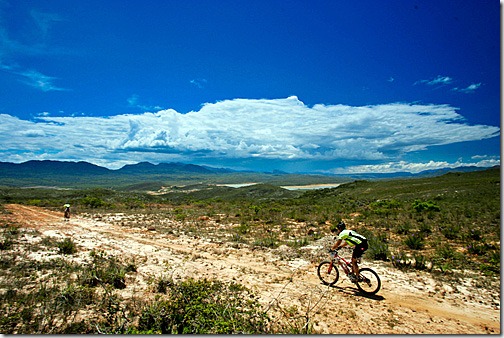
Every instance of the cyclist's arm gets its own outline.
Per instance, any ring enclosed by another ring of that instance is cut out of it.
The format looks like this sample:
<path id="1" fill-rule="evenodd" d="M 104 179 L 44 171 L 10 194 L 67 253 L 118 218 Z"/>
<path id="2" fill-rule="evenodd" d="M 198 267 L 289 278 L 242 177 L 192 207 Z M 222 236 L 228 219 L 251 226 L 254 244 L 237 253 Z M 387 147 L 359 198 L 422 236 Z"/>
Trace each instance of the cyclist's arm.
<path id="1" fill-rule="evenodd" d="M 343 247 L 347 245 L 346 241 L 345 243 L 344 241 L 342 245 L 341 242 L 342 244 L 342 240 L 340 239 L 338 239 L 332 247 L 331 250 L 336 250 L 340 247 Z"/>
<path id="2" fill-rule="evenodd" d="M 348 245 L 349 244 L 345 241 L 342 241 L 342 243 L 343 244 L 339 245 L 338 249 L 344 247 Z"/>

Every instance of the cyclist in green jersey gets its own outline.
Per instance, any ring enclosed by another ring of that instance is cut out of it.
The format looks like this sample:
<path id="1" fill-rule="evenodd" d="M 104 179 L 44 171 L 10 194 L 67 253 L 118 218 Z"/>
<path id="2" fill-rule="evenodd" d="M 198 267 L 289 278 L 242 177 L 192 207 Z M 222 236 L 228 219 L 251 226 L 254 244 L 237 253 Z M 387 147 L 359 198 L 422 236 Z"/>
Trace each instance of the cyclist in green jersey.
<path id="1" fill-rule="evenodd" d="M 352 257 L 352 264 L 353 274 L 350 274 L 349 277 L 352 282 L 356 281 L 359 274 L 359 270 L 358 266 L 357 261 L 363 254 L 368 248 L 368 243 L 367 239 L 363 236 L 352 230 L 347 230 L 344 222 L 340 222 L 337 226 L 338 233 L 337 240 L 329 251 L 339 250 L 338 249 L 347 245 L 354 246 Z"/>

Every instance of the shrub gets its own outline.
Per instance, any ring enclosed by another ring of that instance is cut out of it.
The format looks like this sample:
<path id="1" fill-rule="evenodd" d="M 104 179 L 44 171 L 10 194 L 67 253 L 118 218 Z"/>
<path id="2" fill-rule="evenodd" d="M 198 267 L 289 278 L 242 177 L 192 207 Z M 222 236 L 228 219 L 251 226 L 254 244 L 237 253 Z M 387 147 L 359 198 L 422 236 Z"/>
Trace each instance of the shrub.
<path id="1" fill-rule="evenodd" d="M 478 241 L 482 239 L 482 235 L 480 230 L 478 229 L 471 229 L 468 233 L 468 237 L 473 240 Z"/>
<path id="2" fill-rule="evenodd" d="M 12 236 L 16 236 L 20 234 L 20 232 L 19 227 L 15 226 L 8 226 L 5 232 L 7 235 Z"/>
<path id="3" fill-rule="evenodd" d="M 178 213 L 176 214 L 175 215 L 175 220 L 183 222 L 181 221 L 184 221 L 187 217 L 188 216 L 184 213 Z"/>
<path id="4" fill-rule="evenodd" d="M 371 209 L 373 210 L 375 214 L 380 215 L 387 217 L 395 210 L 398 210 L 401 204 L 397 201 L 393 199 L 391 200 L 379 200 L 370 204 Z"/>
<path id="5" fill-rule="evenodd" d="M 95 296 L 93 290 L 89 288 L 82 286 L 78 286 L 74 284 L 69 283 L 66 287 L 59 291 L 59 293 L 55 299 L 58 306 L 63 309 L 63 311 L 67 310 L 77 309 L 82 306 L 90 304 L 93 302 Z"/>
<path id="6" fill-rule="evenodd" d="M 19 236 L 20 232 L 18 227 L 9 225 L 7 224 L 5 229 L 3 233 L 2 239 L 0 239 L 0 250 L 8 250 L 12 248 L 15 242 L 15 239 Z"/>
<path id="7" fill-rule="evenodd" d="M 162 277 L 158 279 L 157 279 L 155 283 L 155 290 L 157 293 L 161 293 L 166 294 L 169 289 L 173 284 L 173 282 L 170 278 L 166 278 Z"/>
<path id="8" fill-rule="evenodd" d="M 38 206 L 42 205 L 42 201 L 39 199 L 31 199 L 26 202 L 26 204 L 31 205 Z"/>
<path id="9" fill-rule="evenodd" d="M 455 267 L 457 262 L 466 262 L 468 261 L 463 259 L 467 256 L 463 256 L 447 243 L 443 242 L 444 243 L 439 243 L 436 247 L 435 251 L 435 255 L 433 259 L 433 265 L 438 266 L 441 271 L 445 272 L 449 271 Z"/>
<path id="10" fill-rule="evenodd" d="M 440 227 L 440 232 L 448 239 L 452 240 L 458 238 L 460 234 L 461 228 L 458 224 L 449 224 Z"/>
<path id="11" fill-rule="evenodd" d="M 424 245 L 424 238 L 418 233 L 414 233 L 416 234 L 408 235 L 404 242 L 410 249 L 415 250 L 419 250 L 423 249 Z"/>
<path id="12" fill-rule="evenodd" d="M 233 242 L 240 243 L 247 243 L 247 242 L 246 238 L 244 238 L 239 234 L 233 234 L 230 240 Z"/>
<path id="13" fill-rule="evenodd" d="M 63 241 L 57 242 L 56 246 L 58 247 L 59 251 L 59 253 L 66 255 L 70 255 L 76 253 L 77 251 L 77 249 L 75 243 L 69 238 L 65 238 Z"/>
<path id="14" fill-rule="evenodd" d="M 90 255 L 93 259 L 91 263 L 83 267 L 80 278 L 82 284 L 86 286 L 111 285 L 115 288 L 119 289 L 123 289 L 126 287 L 125 280 L 125 276 L 127 272 L 133 271 L 131 264 L 125 266 L 114 257 L 106 257 L 104 253 L 92 251 Z"/>
<path id="15" fill-rule="evenodd" d="M 417 212 L 428 211 L 439 211 L 441 210 L 439 206 L 438 206 L 432 201 L 427 201 L 423 202 L 419 200 L 415 200 L 413 203 L 413 210 L 414 208 Z"/>
<path id="16" fill-rule="evenodd" d="M 414 268 L 417 270 L 426 270 L 427 268 L 427 261 L 424 255 L 414 255 Z"/>
<path id="17" fill-rule="evenodd" d="M 270 236 L 268 237 L 256 239 L 254 242 L 254 245 L 264 247 L 271 248 L 275 248 L 278 246 L 276 240 L 272 237 Z"/>
<path id="18" fill-rule="evenodd" d="M 430 224 L 423 222 L 421 224 L 420 222 L 419 232 L 425 235 L 431 234 L 432 232 L 432 228 Z"/>
<path id="19" fill-rule="evenodd" d="M 397 234 L 408 234 L 411 229 L 411 224 L 409 223 L 405 223 L 398 225 L 395 230 Z"/>
<path id="20" fill-rule="evenodd" d="M 485 263 L 481 264 L 480 269 L 486 274 L 500 274 L 501 270 L 500 269 L 500 252 L 498 251 L 492 251 L 490 254 L 488 259 L 486 259 Z"/>
<path id="21" fill-rule="evenodd" d="M 242 223 L 238 226 L 235 228 L 239 234 L 247 234 L 250 230 L 250 224 L 243 222 L 245 223 Z"/>
<path id="22" fill-rule="evenodd" d="M 456 253 L 454 249 L 451 246 L 447 245 L 439 245 L 436 247 L 435 254 L 435 255 L 443 260 L 447 260 L 452 259 L 456 257 Z"/>
<path id="23" fill-rule="evenodd" d="M 409 269 L 411 265 L 411 261 L 404 252 L 400 252 L 391 256 L 391 259 L 393 266 L 401 270 Z"/>
<path id="24" fill-rule="evenodd" d="M 88 196 L 83 198 L 82 197 L 81 202 L 82 204 L 91 208 L 98 208 L 103 206 L 106 204 L 102 199 L 97 197 L 92 197 Z"/>
<path id="25" fill-rule="evenodd" d="M 488 245 L 484 243 L 479 243 L 473 242 L 467 246 L 467 251 L 472 254 L 475 254 L 480 256 L 484 255 L 489 251 L 491 250 L 491 247 Z"/>
<path id="26" fill-rule="evenodd" d="M 3 312 L 0 318 L 0 331 L 4 333 L 17 334 L 54 334 L 66 332 L 67 333 L 90 333 L 82 327 L 78 328 L 76 323 L 72 323 L 78 311 L 95 301 L 94 291 L 84 288 L 79 288 L 70 283 L 65 287 L 56 285 L 49 287 L 46 280 L 21 293 L 11 289 L 9 289 L 5 295 L 0 298 L 0 304 L 5 305 L 1 307 Z"/>
<path id="27" fill-rule="evenodd" d="M 360 231 L 368 240 L 369 247 L 365 254 L 375 260 L 379 260 L 386 261 L 388 260 L 390 255 L 389 251 L 387 238 L 385 234 L 381 233 L 376 236 L 369 230 L 364 229 Z"/>
<path id="28" fill-rule="evenodd" d="M 14 242 L 11 237 L 7 236 L 4 235 L 4 238 L 0 240 L 0 250 L 7 250 L 11 249 L 14 243 Z"/>
<path id="29" fill-rule="evenodd" d="M 261 309 L 260 303 L 254 299 L 254 295 L 246 288 L 238 284 L 232 283 L 228 284 L 215 280 L 199 280 L 189 279 L 178 284 L 174 284 L 167 299 L 155 301 L 144 308 L 141 312 L 136 333 L 181 334 L 256 334 L 267 333 L 267 324 L 269 319 Z"/>

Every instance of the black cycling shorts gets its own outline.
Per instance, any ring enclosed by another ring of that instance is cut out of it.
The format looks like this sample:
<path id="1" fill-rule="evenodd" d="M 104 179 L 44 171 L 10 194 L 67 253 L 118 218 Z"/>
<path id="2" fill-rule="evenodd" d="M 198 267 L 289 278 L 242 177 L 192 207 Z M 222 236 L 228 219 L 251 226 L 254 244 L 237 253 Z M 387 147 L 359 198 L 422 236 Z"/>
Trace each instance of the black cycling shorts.
<path id="1" fill-rule="evenodd" d="M 353 251 L 352 258 L 360 258 L 368 248 L 368 244 L 367 239 L 360 244 L 356 245 Z"/>

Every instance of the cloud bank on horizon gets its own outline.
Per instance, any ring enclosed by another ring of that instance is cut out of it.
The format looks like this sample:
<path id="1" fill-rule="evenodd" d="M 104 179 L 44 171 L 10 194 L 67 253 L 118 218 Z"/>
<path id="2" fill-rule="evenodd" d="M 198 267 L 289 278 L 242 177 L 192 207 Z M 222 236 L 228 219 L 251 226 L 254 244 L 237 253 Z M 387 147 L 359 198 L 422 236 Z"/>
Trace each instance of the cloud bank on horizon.
<path id="1" fill-rule="evenodd" d="M 35 159 L 77 161 L 83 158 L 92 163 L 114 169 L 133 163 L 148 161 L 155 163 L 172 161 L 226 167 L 235 169 L 252 168 L 259 171 L 266 163 L 313 163 L 324 163 L 319 172 L 338 173 L 418 171 L 466 165 L 487 167 L 500 164 L 500 158 L 483 155 L 467 160 L 459 160 L 452 162 L 431 160 L 424 163 L 407 162 L 404 158 L 407 154 L 427 151 L 431 147 L 495 138 L 501 136 L 499 127 L 484 125 L 469 125 L 453 106 L 436 104 L 396 103 L 363 106 L 317 104 L 309 107 L 295 96 L 279 99 L 235 99 L 203 104 L 200 110 L 183 114 L 171 109 L 135 114 L 127 114 L 104 117 L 73 116 L 61 117 L 42 114 L 31 120 L 25 120 L 6 114 L 0 114 L 0 141 L 3 148 L 0 152 L 0 161 L 17 163 Z"/>

